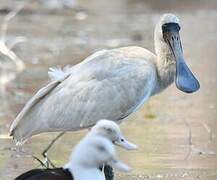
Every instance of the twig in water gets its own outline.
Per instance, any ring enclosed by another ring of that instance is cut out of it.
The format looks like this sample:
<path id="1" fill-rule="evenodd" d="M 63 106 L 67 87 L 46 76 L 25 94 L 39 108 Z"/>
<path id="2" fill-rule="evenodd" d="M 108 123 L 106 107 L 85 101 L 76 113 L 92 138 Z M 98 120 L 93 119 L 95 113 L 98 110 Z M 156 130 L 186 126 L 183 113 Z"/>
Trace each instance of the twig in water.
<path id="1" fill-rule="evenodd" d="M 10 59 L 15 63 L 17 72 L 21 72 L 25 67 L 25 66 L 22 60 L 19 58 L 17 56 L 12 50 L 11 48 L 15 46 L 16 44 L 24 41 L 24 38 L 21 39 L 20 37 L 16 38 L 8 47 L 6 40 L 7 36 L 7 32 L 9 23 L 23 8 L 26 4 L 27 3 L 23 3 L 18 6 L 12 11 L 7 14 L 4 19 L 1 28 L 0 46 L 0 52 L 4 55 L 8 57 Z"/>
<path id="2" fill-rule="evenodd" d="M 206 124 L 208 123 L 202 122 L 203 127 L 205 128 L 209 135 L 209 143 L 212 142 L 213 138 L 213 134 L 211 128 Z"/>
<path id="3" fill-rule="evenodd" d="M 188 160 L 191 154 L 192 150 L 193 143 L 192 142 L 192 131 L 189 123 L 185 120 L 184 121 L 188 129 L 188 152 L 185 158 L 185 160 Z"/>

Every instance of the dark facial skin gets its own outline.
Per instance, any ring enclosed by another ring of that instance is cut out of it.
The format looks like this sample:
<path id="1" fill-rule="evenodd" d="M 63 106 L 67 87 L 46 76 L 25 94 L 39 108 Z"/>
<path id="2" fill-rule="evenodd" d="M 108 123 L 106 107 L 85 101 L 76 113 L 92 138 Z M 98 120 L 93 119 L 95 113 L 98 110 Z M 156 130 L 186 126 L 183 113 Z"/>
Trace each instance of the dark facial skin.
<path id="1" fill-rule="evenodd" d="M 174 56 L 176 63 L 176 76 L 175 81 L 177 88 L 184 92 L 188 93 L 192 93 L 196 91 L 200 88 L 200 85 L 198 81 L 186 64 L 184 59 L 181 42 L 179 34 L 180 28 L 179 24 L 175 23 L 167 23 L 163 25 L 162 26 L 163 38 L 170 48 Z"/>

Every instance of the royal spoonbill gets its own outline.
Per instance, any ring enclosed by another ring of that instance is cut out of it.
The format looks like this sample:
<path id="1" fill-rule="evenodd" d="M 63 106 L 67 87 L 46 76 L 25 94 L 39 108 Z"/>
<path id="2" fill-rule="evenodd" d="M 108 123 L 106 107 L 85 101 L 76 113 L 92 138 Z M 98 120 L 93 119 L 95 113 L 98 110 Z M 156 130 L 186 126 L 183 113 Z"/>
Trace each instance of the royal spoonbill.
<path id="1" fill-rule="evenodd" d="M 160 19 L 155 28 L 154 37 L 156 55 L 144 48 L 133 46 L 99 51 L 88 57 L 82 62 L 69 68 L 63 70 L 53 69 L 49 72 L 52 80 L 49 84 L 39 90 L 27 103 L 18 115 L 12 124 L 10 129 L 10 133 L 17 142 L 22 142 L 32 136 L 43 132 L 58 131 L 73 131 L 93 126 L 99 119 L 111 119 L 117 122 L 120 122 L 132 113 L 139 109 L 150 97 L 162 91 L 175 81 L 177 88 L 184 92 L 189 93 L 197 91 L 200 87 L 199 83 L 185 63 L 179 32 L 181 28 L 179 20 L 174 14 L 164 14 Z"/>
<path id="2" fill-rule="evenodd" d="M 60 168 L 46 169 L 34 169 L 22 174 L 22 175 L 18 176 L 15 180 L 54 180 L 89 180 L 87 179 L 96 180 L 104 180 L 105 178 L 102 172 L 99 168 L 106 164 L 111 166 L 118 170 L 126 172 L 130 171 L 129 167 L 117 159 L 117 158 L 113 143 L 106 138 L 100 136 L 94 135 L 96 136 L 87 136 L 77 145 L 75 147 L 71 155 L 70 160 L 65 166 Z"/>

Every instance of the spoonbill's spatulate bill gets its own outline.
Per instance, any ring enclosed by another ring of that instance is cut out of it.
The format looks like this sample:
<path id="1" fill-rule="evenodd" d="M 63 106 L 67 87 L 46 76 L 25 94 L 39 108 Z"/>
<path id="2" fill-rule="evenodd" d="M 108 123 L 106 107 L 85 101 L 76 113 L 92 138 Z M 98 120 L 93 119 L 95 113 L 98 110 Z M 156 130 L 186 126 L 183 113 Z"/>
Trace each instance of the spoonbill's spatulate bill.
<path id="1" fill-rule="evenodd" d="M 194 76 L 187 66 L 184 60 L 182 49 L 181 42 L 179 35 L 179 33 L 180 27 L 178 23 L 167 23 L 162 26 L 163 36 L 164 39 L 168 44 L 174 56 L 176 63 L 176 80 L 175 80 L 177 88 L 187 93 L 191 93 L 194 92 L 199 89 L 200 86 L 198 81 Z"/>
<path id="2" fill-rule="evenodd" d="M 146 49 L 139 47 L 124 47 L 115 49 L 99 51 L 88 57 L 82 62 L 70 68 L 63 70 L 54 69 L 49 73 L 52 78 L 51 82 L 37 92 L 18 115 L 11 126 L 10 132 L 14 139 L 21 142 L 32 136 L 43 132 L 56 131 L 73 131 L 93 126 L 99 119 L 111 119 L 117 122 L 121 122 L 126 117 L 138 109 L 152 96 L 162 91 L 175 81 L 178 88 L 182 91 L 187 93 L 196 92 L 199 88 L 199 84 L 194 76 L 185 63 L 179 33 L 181 26 L 177 17 L 172 14 L 164 14 L 156 25 L 155 32 L 155 47 L 156 55 Z"/>
<path id="3" fill-rule="evenodd" d="M 103 173 L 99 168 L 106 164 L 111 166 L 120 171 L 127 172 L 130 170 L 129 167 L 117 159 L 117 158 L 113 143 L 104 137 L 95 135 L 96 136 L 88 136 L 83 139 L 75 148 L 72 153 L 70 160 L 64 167 L 51 169 L 34 169 L 27 172 L 17 177 L 15 180 L 74 180 L 103 180 L 105 179 Z"/>

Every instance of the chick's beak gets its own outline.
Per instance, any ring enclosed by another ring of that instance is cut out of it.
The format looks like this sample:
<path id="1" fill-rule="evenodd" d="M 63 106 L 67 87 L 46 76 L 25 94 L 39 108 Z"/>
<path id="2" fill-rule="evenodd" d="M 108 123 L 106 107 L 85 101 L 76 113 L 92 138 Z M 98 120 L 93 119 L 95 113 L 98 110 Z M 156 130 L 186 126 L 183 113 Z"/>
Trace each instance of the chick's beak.
<path id="1" fill-rule="evenodd" d="M 137 145 L 134 144 L 128 141 L 122 136 L 121 136 L 118 141 L 116 141 L 113 143 L 119 146 L 124 148 L 125 149 L 129 150 L 133 150 L 137 149 Z"/>

